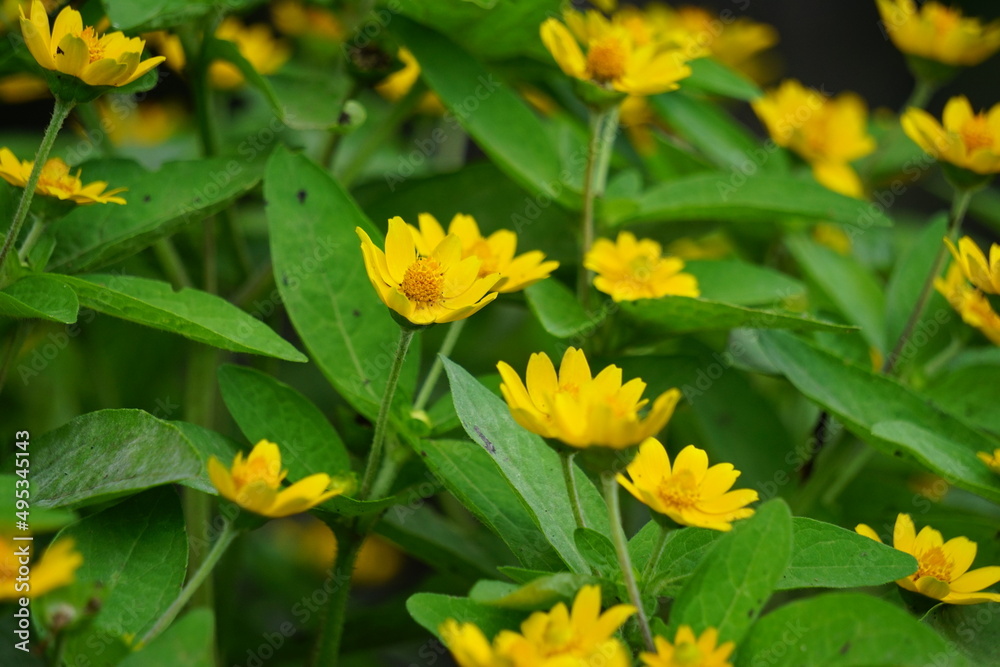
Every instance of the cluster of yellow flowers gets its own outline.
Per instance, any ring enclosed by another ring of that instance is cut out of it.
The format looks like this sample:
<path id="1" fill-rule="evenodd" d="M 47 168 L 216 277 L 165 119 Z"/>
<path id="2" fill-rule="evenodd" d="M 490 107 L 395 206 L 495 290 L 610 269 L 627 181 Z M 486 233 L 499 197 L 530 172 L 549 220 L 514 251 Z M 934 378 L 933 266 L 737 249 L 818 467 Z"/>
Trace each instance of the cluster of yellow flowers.
<path id="1" fill-rule="evenodd" d="M 935 279 L 935 287 L 946 299 L 967 324 L 976 328 L 995 344 L 1000 345 L 1000 316 L 994 309 L 986 295 L 1000 295 L 1000 245 L 994 243 L 991 247 L 989 261 L 975 242 L 968 236 L 961 238 L 957 247 L 948 239 L 944 239 L 955 260 L 944 277 Z"/>

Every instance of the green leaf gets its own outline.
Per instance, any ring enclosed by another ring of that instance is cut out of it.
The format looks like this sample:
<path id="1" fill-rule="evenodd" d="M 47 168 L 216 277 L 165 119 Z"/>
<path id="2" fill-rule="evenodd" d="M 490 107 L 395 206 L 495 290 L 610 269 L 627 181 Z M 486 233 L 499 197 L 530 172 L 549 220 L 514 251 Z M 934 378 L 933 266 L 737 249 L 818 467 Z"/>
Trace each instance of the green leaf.
<path id="1" fill-rule="evenodd" d="M 419 453 L 424 462 L 451 493 L 486 526 L 502 539 L 525 567 L 542 570 L 558 570 L 564 567 L 563 559 L 538 532 L 538 520 L 519 492 L 506 479 L 495 461 L 485 449 L 473 442 L 453 440 L 421 441 Z"/>
<path id="2" fill-rule="evenodd" d="M 295 327 L 313 358 L 328 380 L 353 407 L 372 420 L 376 418 L 399 335 L 399 328 L 377 296 L 367 277 L 355 227 L 363 227 L 377 244 L 382 238 L 338 183 L 306 157 L 278 148 L 269 160 L 264 187 L 275 276 L 280 294 Z M 400 381 L 401 393 L 412 393 L 415 384 L 419 358 L 418 348 L 413 344 Z"/>
<path id="3" fill-rule="evenodd" d="M 613 580 L 619 575 L 620 570 L 614 545 L 608 537 L 601 533 L 589 528 L 577 528 L 573 536 L 578 550 L 587 562 L 603 577 Z"/>
<path id="4" fill-rule="evenodd" d="M 68 324 L 76 322 L 79 308 L 77 296 L 72 289 L 58 280 L 44 274 L 25 275 L 0 291 L 0 315 L 17 319 L 36 318 Z"/>
<path id="5" fill-rule="evenodd" d="M 681 81 L 682 88 L 699 90 L 706 93 L 720 95 L 746 101 L 751 101 L 762 96 L 762 91 L 756 84 L 738 72 L 731 69 L 713 58 L 706 57 L 697 59 L 687 62 L 691 69 L 691 75 Z"/>
<path id="6" fill-rule="evenodd" d="M 32 469 L 33 504 L 39 507 L 83 506 L 137 492 L 150 487 L 183 481 L 200 475 L 202 464 L 197 453 L 179 429 L 140 410 L 103 410 L 85 414 L 42 436 L 33 443 Z"/>
<path id="7" fill-rule="evenodd" d="M 829 222 L 866 229 L 872 226 L 888 226 L 892 223 L 886 216 L 866 202 L 836 193 L 814 182 L 789 176 L 779 176 L 759 174 L 742 179 L 729 174 L 710 173 L 694 175 L 663 183 L 648 190 L 638 199 L 636 209 L 624 216 L 608 221 L 615 226 L 648 222 L 688 222 L 700 220 L 732 222 L 750 222 L 771 223 L 793 219 Z"/>
<path id="8" fill-rule="evenodd" d="M 991 451 L 996 446 L 992 439 L 972 429 L 960 420 L 936 409 L 925 400 L 893 380 L 848 363 L 790 334 L 777 332 L 763 332 L 760 338 L 762 349 L 781 373 L 801 392 L 834 415 L 854 434 L 889 455 L 907 454 L 951 483 L 996 502 L 1000 501 L 1000 481 L 976 457 L 977 451 Z"/>
<path id="9" fill-rule="evenodd" d="M 783 500 L 775 499 L 760 506 L 754 516 L 735 525 L 732 531 L 720 538 L 687 580 L 674 602 L 670 616 L 671 637 L 682 624 L 690 625 L 698 635 L 709 626 L 718 628 L 720 641 L 734 641 L 738 643 L 762 610 L 789 562 L 792 550 L 793 530 L 791 512 Z"/>
<path id="10" fill-rule="evenodd" d="M 79 206 L 49 227 L 56 240 L 56 246 L 47 266 L 48 270 L 70 273 L 90 271 L 129 257 L 185 226 L 199 221 L 223 209 L 255 187 L 260 180 L 262 168 L 260 162 L 239 161 L 231 158 L 214 158 L 166 163 L 156 172 L 147 171 L 133 161 L 121 159 L 88 162 L 85 168 L 87 180 L 104 180 L 112 187 L 128 187 L 124 195 L 127 205 Z"/>
<path id="11" fill-rule="evenodd" d="M 421 68 L 421 76 L 439 96 L 449 111 L 446 121 L 460 123 L 493 162 L 515 181 L 531 193 L 553 199 L 570 208 L 580 208 L 580 195 L 565 186 L 561 177 L 559 158 L 540 120 L 508 86 L 445 36 L 402 18 L 396 18 L 389 27 L 413 53 Z"/>
<path id="12" fill-rule="evenodd" d="M 576 523 L 565 488 L 559 456 L 540 437 L 525 430 L 514 421 L 506 404 L 455 363 L 444 359 L 456 410 L 464 428 L 470 437 L 490 454 L 507 480 L 517 491 L 534 516 L 538 526 L 549 542 L 574 572 L 587 573 L 591 569 L 576 548 L 573 534 L 576 529 Z M 576 476 L 583 512 L 588 525 L 609 534 L 606 509 L 596 488 L 579 469 Z"/>
<path id="13" fill-rule="evenodd" d="M 886 340 L 891 343 L 898 340 L 913 310 L 925 281 L 933 266 L 938 252 L 942 247 L 947 225 L 947 216 L 938 216 L 926 226 L 914 240 L 908 249 L 901 255 L 896 263 L 886 288 Z M 927 304 L 923 320 L 933 319 L 933 313 L 948 307 L 943 297 L 934 290 Z M 950 309 L 945 311 L 951 314 Z"/>
<path id="14" fill-rule="evenodd" d="M 479 603 L 490 606 L 523 611 L 548 610 L 559 602 L 571 604 L 577 593 L 583 586 L 597 582 L 593 576 L 561 572 L 540 577 L 522 585 L 486 580 L 477 582 L 470 591 L 469 598 Z"/>
<path id="15" fill-rule="evenodd" d="M 234 459 L 236 454 L 242 449 L 239 443 L 217 432 L 191 423 L 180 421 L 170 421 L 166 423 L 178 428 L 187 439 L 198 455 L 202 463 L 199 475 L 179 482 L 184 485 L 214 495 L 218 494 L 208 475 L 207 468 L 208 460 L 213 456 L 223 463 L 228 466 Z"/>
<path id="16" fill-rule="evenodd" d="M 758 622 L 740 647 L 736 662 L 737 667 L 766 664 L 774 667 L 800 665 L 901 665 L 956 664 L 949 661 L 940 664 L 935 658 L 948 656 L 948 645 L 930 629 L 922 626 L 905 611 L 872 596 L 855 593 L 832 593 L 793 602 L 767 615 Z"/>
<path id="17" fill-rule="evenodd" d="M 231 12 L 252 4 L 255 0 L 228 0 L 224 3 L 217 0 L 150 0 L 139 3 L 129 0 L 101 0 L 114 29 L 132 32 L 141 32 L 172 27 L 198 19 L 222 6 Z"/>
<path id="18" fill-rule="evenodd" d="M 694 275 L 698 280 L 699 289 L 703 298 L 735 305 L 754 306 L 773 304 L 789 301 L 803 295 L 806 288 L 801 282 L 787 275 L 769 268 L 738 260 L 693 260 L 685 262 L 684 272 Z"/>
<path id="19" fill-rule="evenodd" d="M 24 489 L 25 485 L 23 478 L 13 473 L 0 475 L 0 533 L 8 537 L 16 534 L 16 492 Z M 30 525 L 32 533 L 36 535 L 52 532 L 72 522 L 76 519 L 75 513 L 69 510 L 49 509 L 35 505 L 30 508 Z M 30 444 L 29 445 L 29 455 L 25 458 L 31 459 Z M 18 461 L 26 457 L 15 457 Z M 20 488 L 16 482 L 21 481 Z M 18 448 L 15 452 L 22 451 Z"/>
<path id="20" fill-rule="evenodd" d="M 869 345 L 881 351 L 886 352 L 885 323 L 885 299 L 880 285 L 873 275 L 854 258 L 842 255 L 803 236 L 789 236 L 785 243 L 800 266 L 812 281 L 816 283 L 848 321 L 860 327 L 862 335 Z"/>
<path id="21" fill-rule="evenodd" d="M 525 293 L 530 308 L 547 332 L 559 338 L 569 338 L 596 327 L 602 319 L 599 315 L 592 317 L 588 315 L 572 292 L 563 284 L 554 278 L 549 278 L 526 288 Z"/>
<path id="22" fill-rule="evenodd" d="M 316 473 L 326 473 L 332 476 L 349 473 L 351 469 L 347 450 L 340 437 L 320 410 L 304 396 L 291 387 L 258 370 L 232 365 L 225 365 L 217 369 L 220 389 L 227 407 L 243 433 L 252 444 L 264 439 L 277 443 L 281 448 L 283 464 L 287 466 L 290 480 L 294 481 Z"/>
<path id="23" fill-rule="evenodd" d="M 1000 614 L 997 614 L 995 605 L 956 605 L 941 603 L 933 608 L 920 620 L 950 642 L 950 648 L 956 649 L 974 665 L 987 665 L 993 663 L 1000 654 Z"/>
<path id="24" fill-rule="evenodd" d="M 736 328 L 811 330 L 825 330 L 835 332 L 851 332 L 851 327 L 792 313 L 758 309 L 718 302 L 706 299 L 675 296 L 666 296 L 656 299 L 646 299 L 619 304 L 625 315 L 649 327 L 654 331 L 666 333 L 680 333 L 704 331 L 725 330 Z"/>
<path id="25" fill-rule="evenodd" d="M 174 667 L 180 664 L 190 667 L 212 667 L 214 663 L 214 633 L 215 621 L 213 612 L 205 608 L 199 608 L 191 611 L 169 626 L 164 632 L 138 651 L 130 654 L 120 663 L 118 667 Z"/>
<path id="26" fill-rule="evenodd" d="M 777 586 L 778 590 L 798 588 L 843 588 L 879 585 L 905 577 L 915 572 L 918 566 L 914 557 L 853 532 L 834 525 L 803 517 L 793 518 L 794 540 L 791 560 Z"/>
<path id="27" fill-rule="evenodd" d="M 76 292 L 83 306 L 111 316 L 180 335 L 195 341 L 230 351 L 264 355 L 290 361 L 305 362 L 307 358 L 262 322 L 218 296 L 190 288 L 185 288 L 175 292 L 169 283 L 131 276 L 94 274 L 82 276 L 57 276 Z"/>
<path id="28" fill-rule="evenodd" d="M 1000 366 L 992 365 L 974 365 L 955 369 L 947 373 L 933 377 L 921 391 L 922 394 L 928 396 L 936 406 L 973 426 L 990 431 L 995 434 L 1000 434 L 1000 410 L 997 410 L 996 392 L 983 391 L 983 388 L 1000 387 Z"/>
<path id="29" fill-rule="evenodd" d="M 632 562 L 641 568 L 651 567 L 650 575 L 647 580 L 639 582 L 645 595 L 666 596 L 675 597 L 680 590 L 685 580 L 689 577 L 723 533 L 708 529 L 689 527 L 671 530 L 668 535 L 660 557 L 654 565 L 646 565 L 651 558 L 662 529 L 655 521 L 650 521 L 629 541 L 629 549 Z"/>
<path id="30" fill-rule="evenodd" d="M 456 597 L 431 593 L 417 593 L 409 598 L 406 603 L 407 610 L 417 623 L 439 638 L 439 628 L 446 620 L 453 619 L 461 623 L 473 623 L 481 629 L 487 638 L 491 638 L 502 630 L 507 629 L 517 630 L 524 617 L 523 613 L 480 604 L 468 598 Z"/>
<path id="31" fill-rule="evenodd" d="M 69 604 L 80 615 L 96 595 L 101 601 L 97 614 L 85 628 L 71 634 L 67 639 L 65 658 L 68 664 L 118 664 L 111 656 L 125 635 L 142 636 L 176 598 L 184 581 L 188 552 L 186 533 L 179 498 L 173 489 L 164 488 L 150 491 L 88 517 L 62 530 L 56 539 L 73 539 L 76 549 L 83 557 L 83 563 L 76 572 L 74 583 L 45 595 L 43 616 L 48 616 L 61 604 Z"/>

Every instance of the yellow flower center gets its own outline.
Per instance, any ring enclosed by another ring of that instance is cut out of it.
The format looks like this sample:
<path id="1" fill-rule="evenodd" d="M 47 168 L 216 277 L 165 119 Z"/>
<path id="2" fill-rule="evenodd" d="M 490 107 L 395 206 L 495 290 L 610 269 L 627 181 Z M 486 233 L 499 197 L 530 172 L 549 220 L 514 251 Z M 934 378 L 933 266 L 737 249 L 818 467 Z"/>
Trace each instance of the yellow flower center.
<path id="1" fill-rule="evenodd" d="M 88 26 L 79 34 L 80 38 L 84 41 L 88 48 L 89 56 L 89 62 L 93 63 L 104 58 L 104 46 L 101 42 L 101 39 L 93 27 Z"/>
<path id="2" fill-rule="evenodd" d="M 254 482 L 262 482 L 271 488 L 276 489 L 281 485 L 280 462 L 268 460 L 264 457 L 253 457 L 248 459 L 244 465 L 232 471 L 233 479 L 238 488 Z"/>
<path id="3" fill-rule="evenodd" d="M 694 507 L 700 501 L 700 489 L 694 474 L 688 470 L 681 470 L 666 478 L 659 485 L 658 492 L 664 503 L 670 506 L 682 508 Z"/>
<path id="4" fill-rule="evenodd" d="M 928 8 L 927 14 L 928 14 L 936 35 L 941 36 L 947 35 L 954 31 L 961 19 L 961 13 L 949 7 L 941 6 Z"/>
<path id="5" fill-rule="evenodd" d="M 52 194 L 62 194 L 68 197 L 80 189 L 81 185 L 76 178 L 70 175 L 68 164 L 59 159 L 53 159 L 46 162 L 42 169 L 38 182 L 37 189 Z"/>
<path id="6" fill-rule="evenodd" d="M 702 664 L 702 654 L 696 644 L 688 643 L 680 643 L 675 648 L 672 660 L 673 664 L 687 666 L 696 666 Z"/>
<path id="7" fill-rule="evenodd" d="M 914 581 L 922 577 L 928 576 L 943 582 L 950 582 L 954 564 L 951 558 L 946 555 L 941 547 L 935 547 L 920 555 L 918 559 L 918 571 L 912 576 Z"/>
<path id="8" fill-rule="evenodd" d="M 587 68 L 594 80 L 600 83 L 608 83 L 621 78 L 626 73 L 627 57 L 626 49 L 621 39 L 615 36 L 607 36 L 591 44 L 587 56 Z"/>
<path id="9" fill-rule="evenodd" d="M 406 269 L 400 288 L 404 295 L 411 301 L 426 303 L 434 303 L 442 299 L 444 280 L 441 264 L 437 259 L 430 257 L 422 257 L 412 264 Z"/>
<path id="10" fill-rule="evenodd" d="M 986 116 L 983 114 L 978 114 L 964 124 L 960 131 L 960 135 L 968 153 L 980 149 L 993 147 L 994 138 Z"/>

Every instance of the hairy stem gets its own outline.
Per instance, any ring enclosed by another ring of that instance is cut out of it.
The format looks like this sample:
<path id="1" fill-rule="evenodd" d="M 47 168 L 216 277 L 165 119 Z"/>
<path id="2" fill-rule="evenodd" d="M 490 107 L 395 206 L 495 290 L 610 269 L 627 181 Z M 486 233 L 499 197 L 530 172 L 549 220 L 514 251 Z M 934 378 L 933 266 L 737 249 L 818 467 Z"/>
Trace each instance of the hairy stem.
<path id="1" fill-rule="evenodd" d="M 414 411 L 419 412 L 425 408 L 432 394 L 443 369 L 442 357 L 448 357 L 453 350 L 465 325 L 466 320 L 462 319 L 452 322 L 449 326 L 446 336 L 419 391 L 414 404 Z"/>
<path id="2" fill-rule="evenodd" d="M 564 479 L 576 523 L 579 528 L 586 528 L 587 526 L 582 510 L 579 492 L 575 479 L 575 474 L 573 460 L 576 453 L 561 451 L 560 457 Z"/>

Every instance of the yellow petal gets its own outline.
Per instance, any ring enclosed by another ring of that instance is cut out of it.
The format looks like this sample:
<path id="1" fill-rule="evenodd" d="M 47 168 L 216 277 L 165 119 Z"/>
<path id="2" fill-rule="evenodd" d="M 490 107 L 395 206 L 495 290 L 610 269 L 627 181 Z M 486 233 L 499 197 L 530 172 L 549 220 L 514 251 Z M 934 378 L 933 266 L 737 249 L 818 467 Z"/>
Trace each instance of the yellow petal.
<path id="1" fill-rule="evenodd" d="M 35 59 L 43 68 L 51 70 L 57 69 L 53 58 L 53 46 L 51 39 L 48 16 L 44 4 L 39 0 L 33 0 L 29 17 L 25 17 L 21 8 L 20 24 L 25 42 L 30 52 Z M 74 11 L 67 7 L 63 11 Z"/>
<path id="2" fill-rule="evenodd" d="M 389 220 L 386 238 L 385 252 L 388 270 L 395 284 L 402 283 L 405 272 L 416 260 L 416 250 L 412 235 L 406 223 L 398 215 Z"/>
<path id="3" fill-rule="evenodd" d="M 81 75 L 84 67 L 89 64 L 89 49 L 85 42 L 77 36 L 67 35 L 59 43 L 54 58 L 57 70 L 77 77 Z"/>
<path id="4" fill-rule="evenodd" d="M 563 23 L 553 18 L 549 18 L 541 25 L 540 32 L 543 43 L 563 72 L 568 75 L 583 80 L 586 76 L 586 60 L 580 47 L 576 40 Z"/>

